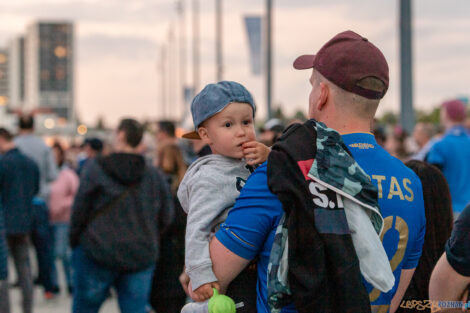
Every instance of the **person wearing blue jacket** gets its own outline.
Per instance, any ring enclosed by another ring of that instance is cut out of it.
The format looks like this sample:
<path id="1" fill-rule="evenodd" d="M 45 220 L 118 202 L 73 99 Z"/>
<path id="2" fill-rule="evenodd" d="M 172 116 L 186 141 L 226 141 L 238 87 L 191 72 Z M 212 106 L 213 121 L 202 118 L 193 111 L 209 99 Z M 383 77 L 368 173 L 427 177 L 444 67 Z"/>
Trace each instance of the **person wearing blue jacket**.
<path id="1" fill-rule="evenodd" d="M 9 250 L 15 263 L 19 284 L 22 290 L 23 302 L 23 312 L 32 312 L 33 302 L 33 283 L 29 258 L 29 244 L 33 221 L 32 215 L 33 205 L 33 197 L 39 192 L 39 169 L 35 162 L 19 151 L 15 146 L 12 136 L 8 130 L 0 127 L 0 151 L 3 155 L 0 161 L 0 184 L 1 206 L 3 210 L 5 222 L 6 236 Z"/>

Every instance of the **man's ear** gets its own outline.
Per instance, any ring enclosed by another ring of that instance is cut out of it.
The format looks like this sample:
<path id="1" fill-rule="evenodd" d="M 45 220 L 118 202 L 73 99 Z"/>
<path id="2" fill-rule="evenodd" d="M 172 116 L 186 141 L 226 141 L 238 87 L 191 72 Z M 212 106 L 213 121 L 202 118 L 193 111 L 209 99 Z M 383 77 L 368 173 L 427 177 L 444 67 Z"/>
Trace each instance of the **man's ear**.
<path id="1" fill-rule="evenodd" d="M 326 104 L 328 100 L 330 91 L 329 86 L 322 82 L 321 81 L 319 85 L 320 89 L 320 94 L 317 103 L 317 110 L 320 111 L 323 109 Z"/>
<path id="2" fill-rule="evenodd" d="M 207 128 L 206 128 L 202 126 L 198 128 L 197 131 L 202 141 L 206 144 L 211 145 L 212 142 L 209 137 L 208 133 Z"/>

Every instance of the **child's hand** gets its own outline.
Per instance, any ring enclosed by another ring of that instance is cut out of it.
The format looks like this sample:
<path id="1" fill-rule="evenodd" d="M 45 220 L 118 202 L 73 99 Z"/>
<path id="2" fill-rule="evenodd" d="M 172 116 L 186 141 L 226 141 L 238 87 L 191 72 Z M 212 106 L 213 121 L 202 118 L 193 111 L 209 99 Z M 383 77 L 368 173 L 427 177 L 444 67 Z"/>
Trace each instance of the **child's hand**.
<path id="1" fill-rule="evenodd" d="M 180 283 L 186 294 L 186 295 L 190 296 L 188 288 L 188 286 L 190 283 L 190 279 L 188 275 L 186 274 L 184 270 L 183 271 L 180 275 L 179 278 Z"/>
<path id="2" fill-rule="evenodd" d="M 253 165 L 260 164 L 266 161 L 269 153 L 270 153 L 271 149 L 259 142 L 255 141 L 249 141 L 251 142 L 247 142 L 242 145 L 243 151 L 246 161 L 248 165 Z"/>
<path id="3" fill-rule="evenodd" d="M 213 289 L 211 288 L 215 288 L 220 291 L 220 287 L 218 283 L 216 282 L 210 282 L 212 283 L 207 283 L 197 288 L 196 290 L 192 291 L 191 284 L 189 289 L 190 295 L 193 300 L 197 302 L 201 302 L 206 300 L 213 296 Z"/>

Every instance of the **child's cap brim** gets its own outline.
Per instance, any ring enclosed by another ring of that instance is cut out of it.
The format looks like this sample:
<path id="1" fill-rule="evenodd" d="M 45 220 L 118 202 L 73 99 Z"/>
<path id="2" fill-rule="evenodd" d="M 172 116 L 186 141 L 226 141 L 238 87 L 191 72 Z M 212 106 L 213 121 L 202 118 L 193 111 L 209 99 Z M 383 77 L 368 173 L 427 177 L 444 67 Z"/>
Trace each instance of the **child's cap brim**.
<path id="1" fill-rule="evenodd" d="M 196 132 L 198 131 L 193 131 L 182 135 L 183 138 L 188 139 L 199 140 L 201 139 L 198 133 Z"/>

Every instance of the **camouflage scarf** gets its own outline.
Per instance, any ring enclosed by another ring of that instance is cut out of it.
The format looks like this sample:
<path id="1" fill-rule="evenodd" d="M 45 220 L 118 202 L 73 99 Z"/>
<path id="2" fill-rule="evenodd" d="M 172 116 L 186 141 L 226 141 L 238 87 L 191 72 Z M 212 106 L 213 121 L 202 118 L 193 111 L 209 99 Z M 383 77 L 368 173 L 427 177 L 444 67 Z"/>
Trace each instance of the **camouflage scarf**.
<path id="1" fill-rule="evenodd" d="M 312 165 L 308 172 L 308 176 L 315 181 L 340 194 L 369 208 L 371 221 L 375 230 L 379 235 L 383 226 L 383 222 L 377 202 L 377 189 L 371 182 L 370 177 L 366 174 L 349 153 L 338 132 L 326 126 L 322 123 L 311 120 L 304 124 L 314 128 L 318 137 L 313 143 L 316 147 L 316 154 Z M 284 306 L 292 302 L 292 292 L 288 280 L 289 265 L 288 260 L 288 231 L 286 214 L 284 213 L 276 230 L 268 267 L 268 278 L 267 282 L 268 294 L 268 303 L 272 313 L 279 313 Z"/>

